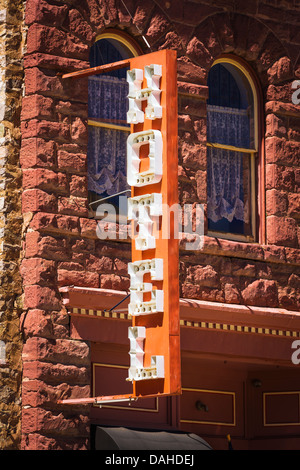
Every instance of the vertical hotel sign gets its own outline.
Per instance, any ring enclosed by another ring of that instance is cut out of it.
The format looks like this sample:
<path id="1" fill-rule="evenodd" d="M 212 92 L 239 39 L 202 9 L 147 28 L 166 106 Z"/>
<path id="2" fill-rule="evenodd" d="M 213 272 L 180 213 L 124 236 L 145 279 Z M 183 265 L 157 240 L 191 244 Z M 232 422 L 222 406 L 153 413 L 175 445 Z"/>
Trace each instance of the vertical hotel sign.
<path id="1" fill-rule="evenodd" d="M 63 75 L 62 78 L 81 77 L 102 73 L 128 66 L 129 104 L 127 119 L 131 126 L 131 131 L 127 141 L 127 177 L 131 190 L 131 196 L 128 200 L 128 218 L 131 222 L 132 234 L 132 260 L 128 267 L 130 278 L 130 296 L 129 311 L 132 321 L 128 334 L 130 345 L 130 364 L 127 380 L 133 383 L 133 394 L 94 397 L 87 399 L 61 400 L 60 403 L 80 403 L 85 402 L 102 403 L 135 399 L 140 397 L 181 394 L 179 299 L 179 259 L 178 224 L 176 208 L 178 204 L 178 163 L 177 140 L 178 133 L 177 96 L 177 62 L 176 51 L 164 50 L 157 52 L 128 59 L 114 63 Z"/>
<path id="2" fill-rule="evenodd" d="M 132 260 L 128 268 L 130 276 L 130 294 L 129 313 L 132 319 L 132 325 L 129 329 L 130 351 L 130 363 L 128 380 L 133 382 L 133 397 L 163 394 L 171 395 L 181 393 L 179 318 L 179 283 L 178 274 L 179 252 L 178 241 L 174 233 L 174 221 L 170 219 L 170 210 L 174 204 L 178 204 L 177 101 L 177 83 L 176 52 L 168 49 L 130 59 L 130 70 L 126 73 L 129 84 L 129 108 L 126 119 L 131 125 L 131 131 L 127 143 L 127 177 L 131 190 L 131 197 L 128 201 L 128 219 L 132 221 Z"/>

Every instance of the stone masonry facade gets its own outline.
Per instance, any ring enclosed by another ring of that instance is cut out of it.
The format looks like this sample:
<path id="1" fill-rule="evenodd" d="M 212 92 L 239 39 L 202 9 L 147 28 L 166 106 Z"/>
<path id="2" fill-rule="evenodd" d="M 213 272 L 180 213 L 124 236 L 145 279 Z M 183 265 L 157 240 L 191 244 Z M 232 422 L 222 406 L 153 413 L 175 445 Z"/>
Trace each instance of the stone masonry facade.
<path id="1" fill-rule="evenodd" d="M 22 365 L 21 361 L 22 347 L 22 335 L 20 331 L 19 322 L 22 311 L 22 281 L 20 273 L 20 266 L 22 231 L 21 194 L 21 171 L 19 159 L 21 142 L 20 115 L 24 80 L 23 63 L 25 30 L 24 29 L 24 6 L 22 1 L 11 2 L 4 0 L 0 2 L 0 161 L 0 266 L 0 390 L 0 449 L 16 449 L 20 444 L 20 433 Z"/>
<path id="2" fill-rule="evenodd" d="M 1 56 L 0 73 L 3 78 L 1 86 L 0 160 L 2 176 L 0 190 L 1 284 L 0 338 L 6 345 L 7 363 L 0 365 L 0 448 L 43 449 L 89 449 L 89 406 L 63 406 L 56 403 L 62 397 L 86 397 L 90 395 L 90 352 L 88 342 L 75 340 L 70 336 L 69 317 L 63 305 L 59 287 L 69 285 L 127 291 L 129 284 L 127 264 L 130 259 L 130 244 L 126 241 L 103 242 L 96 237 L 96 220 L 89 218 L 86 167 L 87 141 L 87 80 L 62 80 L 62 73 L 88 68 L 89 50 L 97 35 L 109 28 L 119 29 L 131 35 L 145 52 L 149 52 L 140 35 L 145 36 L 153 51 L 167 48 L 176 49 L 178 56 L 179 127 L 179 198 L 181 203 L 206 203 L 206 120 L 207 74 L 214 60 L 222 54 L 233 54 L 249 63 L 261 84 L 264 104 L 265 170 L 265 209 L 258 222 L 266 227 L 261 243 L 243 243 L 206 236 L 201 252 L 180 251 L 180 297 L 209 301 L 300 310 L 300 232 L 299 225 L 300 161 L 300 130 L 299 107 L 292 102 L 292 82 L 300 78 L 299 54 L 300 50 L 299 22 L 300 4 L 299 0 L 251 0 L 177 1 L 131 0 L 126 2 L 130 15 L 120 0 L 31 0 L 23 1 L 1 0 L 0 4 L 1 26 Z"/>

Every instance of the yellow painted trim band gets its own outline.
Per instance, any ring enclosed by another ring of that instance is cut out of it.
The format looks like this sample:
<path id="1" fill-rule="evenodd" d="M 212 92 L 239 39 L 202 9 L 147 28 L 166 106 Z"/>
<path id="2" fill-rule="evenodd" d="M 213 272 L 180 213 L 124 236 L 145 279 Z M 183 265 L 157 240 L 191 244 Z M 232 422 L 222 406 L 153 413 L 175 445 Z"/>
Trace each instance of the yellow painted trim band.
<path id="1" fill-rule="evenodd" d="M 125 38 L 115 33 L 110 32 L 106 32 L 101 34 L 96 37 L 96 43 L 98 40 L 105 39 L 113 39 L 121 43 L 127 47 L 128 49 L 133 55 L 135 57 L 139 55 L 138 52 L 130 42 Z"/>
<path id="2" fill-rule="evenodd" d="M 117 130 L 130 133 L 131 131 L 130 127 L 118 125 L 107 123 L 96 121 L 89 119 L 88 121 L 88 125 L 96 127 L 109 128 L 107 129 Z"/>
<path id="3" fill-rule="evenodd" d="M 229 150 L 243 153 L 252 154 L 256 153 L 258 151 L 255 149 L 250 149 L 237 147 L 229 145 L 222 144 L 216 143 L 207 142 L 207 146 L 209 147 L 225 149 L 225 150 Z"/>

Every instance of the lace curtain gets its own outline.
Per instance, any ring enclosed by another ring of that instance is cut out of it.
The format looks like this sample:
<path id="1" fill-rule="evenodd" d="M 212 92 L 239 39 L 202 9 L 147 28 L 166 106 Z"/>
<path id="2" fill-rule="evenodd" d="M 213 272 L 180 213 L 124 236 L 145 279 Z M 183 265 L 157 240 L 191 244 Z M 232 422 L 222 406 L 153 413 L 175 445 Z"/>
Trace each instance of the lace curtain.
<path id="1" fill-rule="evenodd" d="M 248 200 L 244 201 L 243 159 L 248 157 L 241 152 L 231 151 L 220 148 L 208 147 L 207 160 L 208 206 L 207 204 L 208 218 L 214 222 L 217 222 L 223 218 L 227 219 L 231 223 L 234 218 L 249 223 L 249 213 Z M 245 148 L 250 148 L 250 132 L 249 117 L 247 110 L 214 106 L 208 104 L 207 123 L 207 134 L 209 142 Z"/>
<path id="2" fill-rule="evenodd" d="M 106 194 L 111 195 L 129 188 L 126 176 L 126 145 L 128 133 L 124 131 L 90 125 L 89 130 L 88 153 L 88 189 L 99 194 L 108 193 Z M 89 108 L 89 118 L 95 121 L 106 122 L 119 125 L 126 125 L 126 121 L 128 86 L 126 80 L 114 77 L 96 76 L 89 77 L 89 87 L 88 92 L 89 100 L 88 104 Z"/>

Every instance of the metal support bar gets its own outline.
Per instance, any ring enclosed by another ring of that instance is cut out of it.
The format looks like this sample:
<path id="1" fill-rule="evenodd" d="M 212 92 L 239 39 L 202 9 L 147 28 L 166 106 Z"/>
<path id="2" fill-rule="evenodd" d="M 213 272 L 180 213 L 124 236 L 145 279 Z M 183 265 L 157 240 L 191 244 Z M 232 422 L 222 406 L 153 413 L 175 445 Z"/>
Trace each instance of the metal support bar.
<path id="1" fill-rule="evenodd" d="M 77 71 L 61 75 L 63 79 L 70 78 L 79 78 L 86 77 L 92 75 L 100 74 L 126 67 L 130 67 L 130 61 L 131 60 L 127 59 L 126 60 L 122 60 L 120 61 L 91 68 Z"/>
<path id="2" fill-rule="evenodd" d="M 143 398 L 152 398 L 172 396 L 174 394 L 156 393 L 158 394 L 140 395 L 126 394 L 122 395 L 100 396 L 96 397 L 71 399 L 66 399 L 58 400 L 57 404 L 69 404 L 73 405 L 92 404 L 101 404 L 105 405 L 105 404 L 114 402 L 127 401 L 131 402 Z"/>
<path id="3" fill-rule="evenodd" d="M 122 191 L 106 197 L 92 202 L 88 204 L 90 205 L 94 204 L 99 203 L 105 200 L 110 199 L 121 194 L 123 194 L 127 192 L 131 192 L 131 189 L 127 189 L 129 190 Z"/>
<path id="4" fill-rule="evenodd" d="M 131 294 L 128 294 L 128 295 L 124 297 L 121 301 L 111 308 L 109 311 L 110 312 L 122 303 L 129 297 L 130 297 Z"/>

